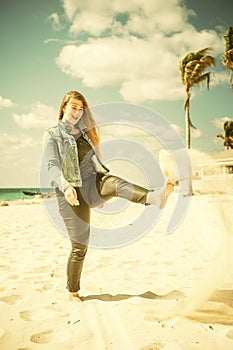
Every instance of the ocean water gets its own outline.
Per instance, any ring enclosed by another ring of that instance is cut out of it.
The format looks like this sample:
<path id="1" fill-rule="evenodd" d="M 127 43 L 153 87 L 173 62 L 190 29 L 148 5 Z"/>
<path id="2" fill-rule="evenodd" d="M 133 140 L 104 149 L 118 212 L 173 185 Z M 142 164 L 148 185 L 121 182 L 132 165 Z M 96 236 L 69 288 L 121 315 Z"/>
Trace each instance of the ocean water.
<path id="1" fill-rule="evenodd" d="M 54 192 L 54 189 L 52 188 L 45 188 L 41 189 L 37 188 L 0 188 L 0 201 L 8 201 L 22 199 L 29 199 L 34 197 L 33 193 L 34 194 L 45 194 L 49 193 Z M 26 191 L 32 193 L 32 195 L 28 195 L 23 192 L 24 191 Z"/>

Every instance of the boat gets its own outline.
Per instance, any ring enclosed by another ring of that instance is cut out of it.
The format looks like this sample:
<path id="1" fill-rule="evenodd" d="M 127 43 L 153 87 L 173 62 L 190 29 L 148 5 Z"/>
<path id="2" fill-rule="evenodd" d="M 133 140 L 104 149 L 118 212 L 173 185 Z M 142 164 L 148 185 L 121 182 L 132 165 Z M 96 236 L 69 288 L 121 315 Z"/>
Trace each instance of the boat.
<path id="1" fill-rule="evenodd" d="M 42 195 L 42 193 L 38 191 L 26 191 L 24 190 L 22 191 L 24 195 L 32 196 L 41 195 Z"/>

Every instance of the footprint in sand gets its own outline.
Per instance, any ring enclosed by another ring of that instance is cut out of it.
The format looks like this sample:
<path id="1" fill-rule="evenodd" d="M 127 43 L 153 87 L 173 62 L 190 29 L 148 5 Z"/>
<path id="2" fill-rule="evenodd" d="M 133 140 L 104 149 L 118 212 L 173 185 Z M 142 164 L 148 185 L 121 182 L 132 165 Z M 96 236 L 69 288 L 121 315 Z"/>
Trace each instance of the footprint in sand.
<path id="1" fill-rule="evenodd" d="M 49 329 L 42 332 L 32 335 L 30 339 L 31 341 L 32 342 L 38 344 L 46 344 L 51 343 L 55 344 L 69 342 L 71 339 L 71 333 L 69 330 L 61 329 L 56 330 L 54 329 Z"/>
<path id="2" fill-rule="evenodd" d="M 163 344 L 159 342 L 156 342 L 149 345 L 145 346 L 144 345 L 141 349 L 140 347 L 140 350 L 160 350 L 164 349 L 164 344 Z"/>
<path id="3" fill-rule="evenodd" d="M 11 296 L 7 296 L 0 298 L 0 301 L 4 302 L 10 305 L 13 305 L 17 303 L 18 301 L 23 299 L 24 298 L 20 295 L 9 295 Z"/>
<path id="4" fill-rule="evenodd" d="M 26 321 L 42 321 L 47 320 L 53 318 L 64 317 L 68 316 L 68 313 L 63 313 L 47 308 L 43 308 L 45 309 L 40 309 L 28 310 L 22 311 L 19 313 L 21 318 Z"/>
<path id="5" fill-rule="evenodd" d="M 53 340 L 54 336 L 54 331 L 51 329 L 50 329 L 43 332 L 32 335 L 30 339 L 31 341 L 31 342 L 39 344 L 45 344 L 49 343 Z"/>
<path id="6" fill-rule="evenodd" d="M 40 287 L 37 288 L 36 291 L 41 292 L 48 291 L 53 289 L 54 285 L 53 283 L 49 281 L 44 281 L 46 282 L 42 282 L 42 285 L 40 281 L 39 284 L 40 282 Z M 39 282 L 34 282 L 35 284 Z"/>

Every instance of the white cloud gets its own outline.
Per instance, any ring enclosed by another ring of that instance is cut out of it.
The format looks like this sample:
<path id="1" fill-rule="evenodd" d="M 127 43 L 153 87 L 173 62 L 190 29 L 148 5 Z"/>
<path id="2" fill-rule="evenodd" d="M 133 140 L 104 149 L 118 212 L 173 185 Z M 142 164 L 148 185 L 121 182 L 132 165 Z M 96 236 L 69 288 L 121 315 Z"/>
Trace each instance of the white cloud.
<path id="1" fill-rule="evenodd" d="M 15 106 L 15 102 L 14 104 L 10 99 L 6 98 L 3 98 L 1 95 L 0 97 L 0 109 L 7 108 L 7 107 L 11 107 Z"/>
<path id="2" fill-rule="evenodd" d="M 178 125 L 176 124 L 171 124 L 171 125 L 176 131 L 177 133 L 181 138 L 184 134 L 184 129 Z"/>
<path id="3" fill-rule="evenodd" d="M 40 102 L 38 102 L 33 105 L 32 106 L 31 110 L 32 111 L 27 114 L 22 114 L 20 115 L 15 113 L 13 114 L 13 118 L 16 124 L 18 124 L 20 128 L 27 129 L 34 128 L 41 129 L 45 129 L 56 123 L 57 120 L 56 111 L 54 108 L 43 104 Z"/>
<path id="4" fill-rule="evenodd" d="M 34 186 L 38 186 L 41 154 L 42 150 L 41 143 L 41 139 L 36 139 L 30 136 L 23 134 L 14 134 L 0 133 L 0 140 L 1 164 L 0 181 L 3 186 L 9 187 Z"/>
<path id="5" fill-rule="evenodd" d="M 72 34 L 77 34 L 83 31 L 85 31 L 93 35 L 99 35 L 107 30 L 114 30 L 114 25 L 116 22 L 121 23 L 129 33 L 135 32 L 149 36 L 154 32 L 160 30 L 169 33 L 176 31 L 183 30 L 185 22 L 189 15 L 193 15 L 193 11 L 189 10 L 183 6 L 181 0 L 159 0 L 146 2 L 142 0 L 129 0 L 126 2 L 120 1 L 111 3 L 111 2 L 100 0 L 86 0 L 85 2 L 81 0 L 63 0 L 63 4 L 67 17 L 72 22 L 71 27 Z M 94 26 L 96 25 L 100 28 L 99 23 L 101 22 L 101 31 L 94 32 Z M 121 19 L 127 16 L 127 20 L 124 24 Z M 90 22 L 93 30 L 89 32 Z"/>
<path id="6" fill-rule="evenodd" d="M 127 82 L 123 82 L 120 92 L 124 99 L 133 103 L 141 103 L 146 100 L 175 100 L 183 98 L 184 94 L 183 87 L 181 84 L 177 84 L 176 81 L 172 84 L 171 80 L 169 83 L 170 87 L 168 92 L 168 84 L 167 80 L 163 80 L 161 76 L 161 80 L 157 79 L 153 79 L 134 80 Z"/>
<path id="7" fill-rule="evenodd" d="M 44 40 L 44 44 L 53 43 L 61 42 L 60 41 L 60 39 L 56 38 L 49 38 Z"/>
<path id="8" fill-rule="evenodd" d="M 83 12 L 77 15 L 77 20 L 76 18 L 70 28 L 70 32 L 72 36 L 73 35 L 79 33 L 83 31 L 87 32 L 91 35 L 96 36 L 101 35 L 102 32 L 111 27 L 111 18 L 102 15 L 94 12 L 91 12 L 91 13 L 83 11 Z M 88 17 L 88 22 L 87 20 Z"/>
<path id="9" fill-rule="evenodd" d="M 197 139 L 203 137 L 203 133 L 200 129 L 196 128 L 198 129 L 192 129 L 192 137 L 193 139 Z"/>
<path id="10" fill-rule="evenodd" d="M 108 38 L 102 38 L 94 40 L 90 40 L 86 43 L 79 46 L 69 45 L 63 47 L 57 60 L 58 66 L 66 73 L 83 79 L 84 84 L 90 87 L 96 87 L 144 79 L 150 81 L 154 79 L 158 81 L 169 78 L 169 82 L 175 77 L 180 79 L 178 69 L 177 57 L 175 53 L 163 50 L 163 43 L 166 39 L 160 36 L 156 38 L 157 42 L 151 42 L 133 37 L 121 38 L 114 37 Z"/>
<path id="11" fill-rule="evenodd" d="M 74 0 L 63 0 L 63 6 L 66 14 L 69 20 L 73 20 L 72 19 L 78 8 L 81 4 L 82 1 Z"/>
<path id="12" fill-rule="evenodd" d="M 189 52 L 194 52 L 207 47 L 212 48 L 210 52 L 211 55 L 215 56 L 221 53 L 223 48 L 224 43 L 222 37 L 216 32 L 212 30 L 203 30 L 199 32 L 191 25 L 187 25 L 183 31 L 176 32 L 167 39 L 170 41 L 170 45 L 175 49 L 175 52 L 178 52 L 181 58 Z"/>
<path id="13" fill-rule="evenodd" d="M 12 154 L 26 148 L 33 146 L 37 144 L 35 140 L 31 137 L 27 135 L 17 136 L 19 135 L 4 133 L 0 133 L 0 149 L 1 151 L 5 150 L 6 152 L 4 153 L 8 154 Z"/>
<path id="14" fill-rule="evenodd" d="M 186 21 L 190 13 L 185 7 L 181 6 L 180 1 L 169 1 L 169 3 L 165 1 L 159 0 L 161 1 L 148 2 L 144 2 L 140 4 L 136 7 L 132 7 L 128 10 L 130 14 L 129 20 L 126 26 L 127 30 L 132 33 L 139 33 L 150 38 L 153 33 L 160 32 L 167 33 L 167 34 L 176 32 L 184 30 L 187 25 Z"/>
<path id="15" fill-rule="evenodd" d="M 95 88 L 114 85 L 118 87 L 122 96 L 126 101 L 139 103 L 148 100 L 173 100 L 182 99 L 184 94 L 178 68 L 180 60 L 190 51 L 196 51 L 208 46 L 213 48 L 212 55 L 219 55 L 222 51 L 223 40 L 216 31 L 206 30 L 198 31 L 188 23 L 188 19 L 193 12 L 184 7 L 182 0 L 162 0 L 145 2 L 141 0 L 130 0 L 126 2 L 117 2 L 111 3 L 100 0 L 85 1 L 77 0 L 63 0 L 64 6 L 67 16 L 70 21 L 70 33 L 74 36 L 84 31 L 91 36 L 86 42 L 79 45 L 68 45 L 64 46 L 56 60 L 58 67 L 65 73 L 81 80 L 85 86 Z M 224 77 L 217 74 L 216 84 L 223 82 Z"/>
<path id="16" fill-rule="evenodd" d="M 225 117 L 217 118 L 212 120 L 213 125 L 219 130 L 219 129 L 223 131 L 223 127 L 225 122 L 229 120 L 233 120 L 227 116 L 223 116 Z"/>
<path id="17" fill-rule="evenodd" d="M 218 85 L 227 83 L 229 80 L 229 75 L 228 77 L 227 72 L 216 72 L 211 75 L 211 86 L 216 86 Z"/>
<path id="18" fill-rule="evenodd" d="M 52 22 L 52 26 L 55 31 L 59 31 L 64 28 L 63 27 L 62 24 L 61 26 L 59 15 L 57 13 L 53 13 L 48 17 L 48 21 L 49 20 Z"/>

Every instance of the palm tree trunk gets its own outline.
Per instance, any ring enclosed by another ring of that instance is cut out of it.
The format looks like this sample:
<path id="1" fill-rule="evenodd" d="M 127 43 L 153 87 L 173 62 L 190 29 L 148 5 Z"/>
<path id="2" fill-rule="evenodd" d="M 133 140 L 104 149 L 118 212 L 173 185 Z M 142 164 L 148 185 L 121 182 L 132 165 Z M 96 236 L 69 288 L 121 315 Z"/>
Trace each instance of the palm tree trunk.
<path id="1" fill-rule="evenodd" d="M 186 88 L 186 94 L 185 111 L 185 124 L 186 134 L 185 132 L 186 138 L 186 146 L 189 150 L 191 147 L 191 134 L 190 130 L 191 126 L 190 119 L 190 92 L 188 88 Z"/>
<path id="2" fill-rule="evenodd" d="M 186 146 L 189 150 L 191 147 L 191 140 L 190 123 L 190 116 L 189 105 L 188 105 L 185 111 L 185 120 L 186 136 Z"/>
<path id="3" fill-rule="evenodd" d="M 191 96 L 190 92 L 188 88 L 186 88 L 186 92 L 185 111 L 185 119 L 186 139 L 186 146 L 189 151 L 191 147 L 191 128 L 190 109 L 190 96 Z M 190 168 L 191 169 L 186 169 L 186 174 L 187 172 L 188 177 L 182 181 L 180 181 L 179 187 L 184 196 L 190 196 L 193 194 L 192 179 L 192 169 Z"/>

